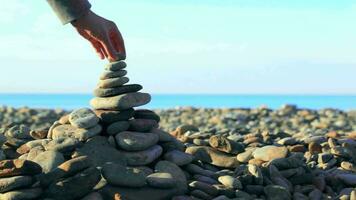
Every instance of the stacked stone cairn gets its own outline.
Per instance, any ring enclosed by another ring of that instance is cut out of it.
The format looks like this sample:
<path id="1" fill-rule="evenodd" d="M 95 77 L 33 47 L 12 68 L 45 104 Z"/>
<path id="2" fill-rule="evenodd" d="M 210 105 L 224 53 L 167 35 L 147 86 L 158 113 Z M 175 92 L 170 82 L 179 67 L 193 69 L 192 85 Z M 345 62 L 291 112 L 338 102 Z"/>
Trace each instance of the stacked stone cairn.
<path id="1" fill-rule="evenodd" d="M 151 110 L 133 108 L 149 103 L 151 98 L 149 94 L 137 92 L 143 88 L 137 84 L 126 84 L 129 80 L 126 76 L 126 62 L 118 61 L 107 65 L 94 92 L 95 96 L 90 102 L 94 109 L 84 108 L 75 110 L 68 115 L 63 116 L 50 127 L 47 134 L 36 134 L 32 132 L 25 126 L 16 126 L 6 131 L 4 135 L 0 134 L 0 141 L 4 144 L 0 155 L 3 161 L 0 162 L 0 200 L 40 199 L 53 200 L 67 200 L 76 199 L 91 200 L 110 199 L 133 200 L 150 199 L 154 200 L 169 199 L 185 194 L 188 186 L 185 174 L 181 167 L 187 165 L 192 162 L 193 156 L 184 152 L 184 144 L 165 131 L 159 129 L 160 117 Z"/>

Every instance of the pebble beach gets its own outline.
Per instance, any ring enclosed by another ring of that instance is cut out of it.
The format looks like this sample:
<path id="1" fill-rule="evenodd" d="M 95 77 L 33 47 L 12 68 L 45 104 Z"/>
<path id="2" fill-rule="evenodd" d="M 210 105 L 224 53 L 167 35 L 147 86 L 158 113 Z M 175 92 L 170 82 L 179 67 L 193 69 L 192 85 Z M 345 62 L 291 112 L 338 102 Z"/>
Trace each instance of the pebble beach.
<path id="1" fill-rule="evenodd" d="M 176 138 L 179 145 L 166 146 L 167 151 L 163 157 L 181 168 L 188 188 L 178 195 L 162 196 L 158 191 L 150 193 L 154 199 L 271 199 L 355 199 L 356 175 L 356 111 L 344 111 L 336 109 L 325 109 L 319 110 L 301 109 L 293 105 L 287 105 L 275 110 L 264 107 L 254 108 L 208 109 L 191 107 L 153 110 L 160 118 L 160 128 Z M 30 144 L 45 137 L 54 122 L 67 115 L 71 111 L 60 110 L 0 107 L 0 132 L 3 136 L 2 159 L 17 159 L 27 153 L 21 152 L 25 144 Z M 19 177 L 20 172 L 12 173 L 9 179 L 9 172 L 4 169 L 8 166 L 1 163 L 1 175 L 0 182 L 2 199 L 11 199 L 4 196 L 20 191 L 26 191 L 30 190 L 39 194 L 43 193 L 45 187 L 34 187 L 35 183 L 41 173 L 39 169 L 33 169 L 25 163 L 21 170 L 32 169 Z M 64 163 L 74 159 L 68 159 L 73 155 L 42 155 L 36 159 L 37 153 L 28 147 L 25 152 L 33 154 L 31 159 L 43 166 L 52 166 L 52 170 Z M 93 183 L 93 188 L 86 188 L 85 194 L 81 194 L 79 199 L 111 199 L 100 194 L 101 181 L 95 180 L 99 183 Z M 9 132 L 26 133 L 31 137 L 16 144 L 11 144 L 17 135 L 9 136 Z M 21 196 L 13 199 L 31 199 L 27 194 L 25 198 Z M 139 188 L 135 187 L 126 189 L 132 192 Z M 23 189 L 23 185 L 27 185 L 28 189 Z M 79 192 L 74 189 L 73 193 Z"/>
<path id="2" fill-rule="evenodd" d="M 139 108 L 148 104 L 151 100 L 151 94 L 142 92 L 143 86 L 129 83 L 125 61 L 116 61 L 106 65 L 94 91 L 94 96 L 90 101 L 91 108 L 78 108 L 73 110 L 0 107 L 0 200 L 126 200 L 248 200 L 252 199 L 287 200 L 316 200 L 331 199 L 356 200 L 356 111 L 346 111 L 335 109 L 314 110 L 310 109 L 301 109 L 294 105 L 286 105 L 274 110 L 266 107 L 248 108 L 214 109 L 187 107 L 183 108 L 152 110 Z"/>

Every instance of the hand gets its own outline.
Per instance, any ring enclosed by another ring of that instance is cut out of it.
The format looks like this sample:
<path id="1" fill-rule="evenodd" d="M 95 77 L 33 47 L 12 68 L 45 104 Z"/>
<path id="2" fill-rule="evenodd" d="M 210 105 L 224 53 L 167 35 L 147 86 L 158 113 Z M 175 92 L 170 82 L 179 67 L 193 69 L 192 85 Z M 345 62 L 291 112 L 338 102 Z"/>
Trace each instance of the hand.
<path id="1" fill-rule="evenodd" d="M 110 61 L 122 60 L 126 59 L 126 52 L 123 39 L 121 34 L 114 22 L 108 20 L 101 17 L 97 15 L 93 12 L 89 11 L 86 15 L 72 22 L 72 25 L 75 27 L 79 34 L 89 41 L 92 45 L 101 59 L 107 58 Z"/>

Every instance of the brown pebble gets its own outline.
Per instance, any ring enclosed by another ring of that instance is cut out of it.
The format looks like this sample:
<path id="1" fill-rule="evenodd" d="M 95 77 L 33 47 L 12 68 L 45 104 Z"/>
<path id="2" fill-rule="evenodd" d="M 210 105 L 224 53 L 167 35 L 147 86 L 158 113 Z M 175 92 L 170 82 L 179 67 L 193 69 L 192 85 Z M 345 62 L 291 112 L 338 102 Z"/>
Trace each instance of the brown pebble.
<path id="1" fill-rule="evenodd" d="M 247 162 L 250 164 L 255 164 L 253 165 L 261 166 L 264 162 L 264 161 L 257 159 L 252 159 Z"/>
<path id="2" fill-rule="evenodd" d="M 319 144 L 314 142 L 310 142 L 312 143 L 309 143 L 308 148 L 309 152 L 313 154 L 314 153 L 321 153 L 322 151 L 322 146 Z"/>
<path id="3" fill-rule="evenodd" d="M 288 147 L 291 153 L 292 152 L 303 152 L 303 154 L 306 150 L 305 146 L 300 144 L 295 145 L 291 146 Z"/>

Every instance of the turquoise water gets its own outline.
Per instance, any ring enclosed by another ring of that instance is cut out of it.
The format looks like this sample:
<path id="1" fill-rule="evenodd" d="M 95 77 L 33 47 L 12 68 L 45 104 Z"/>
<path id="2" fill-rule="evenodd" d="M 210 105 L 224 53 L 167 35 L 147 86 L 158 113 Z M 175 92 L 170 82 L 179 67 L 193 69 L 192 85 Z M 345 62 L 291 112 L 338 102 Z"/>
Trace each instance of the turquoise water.
<path id="1" fill-rule="evenodd" d="M 183 106 L 206 107 L 212 108 L 229 107 L 257 107 L 262 105 L 266 105 L 270 108 L 278 108 L 284 104 L 295 104 L 302 108 L 310 108 L 314 109 L 327 108 L 337 108 L 347 110 L 352 109 L 356 109 L 356 95 L 352 96 L 338 96 L 316 95 L 152 95 L 152 99 L 151 103 L 144 107 L 149 108 L 172 108 L 178 106 Z M 0 94 L 0 105 L 5 105 L 17 107 L 27 106 L 37 108 L 58 108 L 71 109 L 89 106 L 89 101 L 92 97 L 91 95 L 83 94 Z"/>

